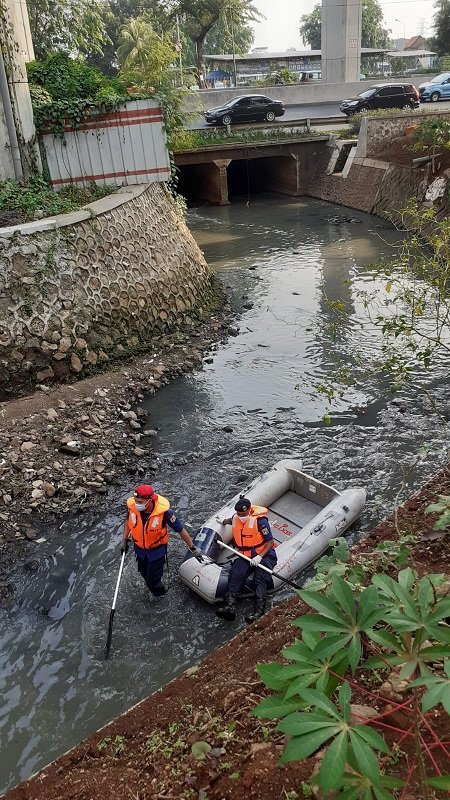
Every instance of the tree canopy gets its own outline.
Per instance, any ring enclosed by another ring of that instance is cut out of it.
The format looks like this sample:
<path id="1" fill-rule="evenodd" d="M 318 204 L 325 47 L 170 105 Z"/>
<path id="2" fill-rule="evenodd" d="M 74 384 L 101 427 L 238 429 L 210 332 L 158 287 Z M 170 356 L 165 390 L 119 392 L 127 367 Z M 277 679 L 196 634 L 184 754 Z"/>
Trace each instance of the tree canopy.
<path id="1" fill-rule="evenodd" d="M 309 45 L 313 50 L 317 50 L 321 49 L 321 4 L 317 3 L 309 14 L 302 15 L 300 22 L 300 33 L 304 43 Z"/>
<path id="2" fill-rule="evenodd" d="M 104 46 L 108 41 L 104 19 L 106 7 L 103 0 L 77 0 L 73 3 L 69 0 L 28 0 L 28 5 L 31 33 L 37 60 L 43 60 L 52 53 L 61 51 L 75 55 L 86 55 L 92 53 L 101 53 Z"/>
<path id="3" fill-rule="evenodd" d="M 432 47 L 439 55 L 450 54 L 450 0 L 438 0 L 435 6 L 434 25 L 434 35 L 432 39 Z"/>
<path id="4" fill-rule="evenodd" d="M 389 43 L 390 37 L 390 33 L 387 29 L 383 27 L 383 12 L 377 0 L 362 0 L 362 30 L 361 45 L 364 47 L 386 47 Z M 311 12 L 302 16 L 300 22 L 300 33 L 304 42 L 309 45 L 312 49 L 321 49 L 321 3 L 315 5 Z M 450 0 L 440 0 L 449 4 Z"/>
<path id="5" fill-rule="evenodd" d="M 199 77 L 203 72 L 203 56 L 206 37 L 220 20 L 222 28 L 231 39 L 231 23 L 236 28 L 246 25 L 252 21 L 260 19 L 261 15 L 250 0 L 229 0 L 225 7 L 222 0 L 177 0 L 174 5 L 173 13 L 179 13 L 185 35 L 193 42 L 195 50 L 195 64 Z"/>
<path id="6" fill-rule="evenodd" d="M 121 32 L 130 22 L 140 20 L 139 27 L 142 34 L 143 16 L 156 36 L 167 36 L 166 45 L 171 41 L 174 45 L 178 37 L 177 19 L 183 46 L 182 57 L 186 66 L 195 65 L 199 75 L 203 73 L 203 51 L 214 53 L 231 51 L 233 38 L 236 52 L 247 52 L 253 41 L 252 21 L 260 18 L 260 14 L 251 0 L 214 0 L 28 0 L 31 29 L 37 60 L 42 61 L 54 52 L 64 52 L 73 56 L 85 58 L 87 63 L 98 68 L 107 75 L 115 75 L 120 67 L 118 53 Z M 142 38 L 135 27 L 134 33 L 140 42 Z"/>
<path id="7" fill-rule="evenodd" d="M 148 16 L 144 14 L 135 19 L 130 20 L 121 28 L 118 52 L 118 57 L 121 68 L 121 74 L 134 84 L 141 88 L 148 89 L 151 85 L 160 84 L 167 71 L 174 63 L 177 56 L 173 41 L 169 34 L 160 34 L 155 31 Z"/>
<path id="8" fill-rule="evenodd" d="M 107 39 L 102 53 L 92 53 L 87 57 L 90 64 L 99 68 L 108 75 L 116 74 L 119 65 L 117 53 L 120 39 L 120 32 L 124 25 L 131 20 L 135 20 L 144 14 L 148 17 L 154 30 L 159 34 L 172 32 L 175 40 L 175 21 L 172 17 L 167 3 L 163 0 L 104 0 L 103 18 Z"/>

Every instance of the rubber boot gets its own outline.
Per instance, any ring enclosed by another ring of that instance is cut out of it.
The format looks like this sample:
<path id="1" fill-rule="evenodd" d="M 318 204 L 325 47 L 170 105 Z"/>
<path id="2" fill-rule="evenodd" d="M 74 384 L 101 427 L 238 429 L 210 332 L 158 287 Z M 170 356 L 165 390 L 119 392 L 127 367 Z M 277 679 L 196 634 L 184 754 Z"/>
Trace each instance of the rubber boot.
<path id="1" fill-rule="evenodd" d="M 216 609 L 216 615 L 225 620 L 230 621 L 235 620 L 236 616 L 236 594 L 227 594 L 225 598 L 225 604 Z"/>
<path id="2" fill-rule="evenodd" d="M 162 583 L 150 589 L 151 594 L 156 597 L 160 597 L 165 595 L 167 593 L 168 589 Z"/>
<path id="3" fill-rule="evenodd" d="M 259 599 L 255 600 L 254 611 L 245 616 L 245 621 L 250 624 L 262 617 L 265 612 L 266 606 L 266 601 Z"/>

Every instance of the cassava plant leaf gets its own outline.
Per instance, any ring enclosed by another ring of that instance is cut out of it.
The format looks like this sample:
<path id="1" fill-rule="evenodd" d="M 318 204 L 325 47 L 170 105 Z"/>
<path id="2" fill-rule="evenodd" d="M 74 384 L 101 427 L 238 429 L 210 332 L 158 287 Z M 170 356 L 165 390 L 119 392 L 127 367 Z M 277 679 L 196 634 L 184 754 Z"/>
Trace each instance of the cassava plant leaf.
<path id="1" fill-rule="evenodd" d="M 317 750 L 333 735 L 328 728 L 316 730 L 300 736 L 293 736 L 287 743 L 280 760 L 280 764 L 295 760 L 302 760 L 308 757 Z"/>
<path id="2" fill-rule="evenodd" d="M 443 790 L 450 790 L 450 774 L 446 774 L 448 775 L 439 776 L 432 778 L 426 779 L 426 784 L 435 788 Z"/>
<path id="3" fill-rule="evenodd" d="M 347 762 L 348 742 L 346 731 L 341 731 L 327 749 L 321 763 L 319 773 L 318 782 L 322 789 L 326 792 L 339 787 L 345 768 Z"/>
<path id="4" fill-rule="evenodd" d="M 298 700 L 286 700 L 283 694 L 278 694 L 264 698 L 250 713 L 254 716 L 264 718 L 272 718 L 283 717 L 292 712 L 298 710 L 304 706 L 304 703 Z"/>

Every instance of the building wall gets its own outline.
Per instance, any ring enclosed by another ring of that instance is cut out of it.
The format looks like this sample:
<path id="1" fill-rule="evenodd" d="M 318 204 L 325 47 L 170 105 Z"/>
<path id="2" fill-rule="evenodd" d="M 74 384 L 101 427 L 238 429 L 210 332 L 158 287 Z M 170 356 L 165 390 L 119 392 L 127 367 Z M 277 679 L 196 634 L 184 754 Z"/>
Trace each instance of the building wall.
<path id="1" fill-rule="evenodd" d="M 390 142 L 394 139 L 402 136 L 408 126 L 414 125 L 424 121 L 437 118 L 436 116 L 450 120 L 450 111 L 443 109 L 432 110 L 425 112 L 422 105 L 422 110 L 419 117 L 414 112 L 406 114 L 403 112 L 397 115 L 382 117 L 368 117 L 362 120 L 358 141 L 357 151 L 356 155 L 359 157 L 373 157 L 379 152 L 389 147 Z M 416 155 L 420 156 L 420 152 Z"/>
<path id="2" fill-rule="evenodd" d="M 9 141 L 9 137 L 5 119 L 3 105 L 1 95 L 0 96 L 0 180 L 14 179 L 14 170 Z"/>
<path id="3" fill-rule="evenodd" d="M 103 367 L 109 360 L 145 349 L 154 336 L 176 328 L 188 326 L 208 311 L 214 300 L 216 288 L 211 272 L 184 222 L 179 217 L 171 197 L 161 183 L 148 186 L 132 187 L 93 203 L 88 210 L 14 228 L 0 229 L 0 397 L 5 397 L 16 389 L 31 386 L 36 382 L 87 374 Z"/>

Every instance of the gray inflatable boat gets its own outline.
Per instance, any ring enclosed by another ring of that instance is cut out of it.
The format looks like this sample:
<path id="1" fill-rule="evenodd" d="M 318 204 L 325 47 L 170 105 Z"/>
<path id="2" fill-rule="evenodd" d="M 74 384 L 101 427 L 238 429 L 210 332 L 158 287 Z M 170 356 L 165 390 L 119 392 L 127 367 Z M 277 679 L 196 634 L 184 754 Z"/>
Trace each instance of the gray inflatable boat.
<path id="1" fill-rule="evenodd" d="M 220 547 L 220 542 L 233 545 L 231 526 L 223 526 L 221 521 L 232 516 L 234 512 L 234 506 L 240 495 L 247 497 L 255 504 L 268 508 L 268 517 L 275 543 L 278 561 L 275 570 L 283 577 L 291 581 L 304 568 L 315 561 L 326 549 L 330 540 L 342 535 L 361 513 L 365 505 L 366 493 L 363 488 L 351 488 L 341 492 L 302 472 L 302 461 L 286 459 L 277 463 L 269 470 L 257 478 L 207 520 L 192 540 L 205 557 L 203 564 L 188 553 L 179 570 L 180 579 L 191 589 L 208 602 L 213 604 L 222 600 L 227 590 L 229 570 L 232 562 L 237 556 Z M 280 588 L 284 583 L 273 577 L 271 592 Z M 243 594 L 252 593 L 251 580 Z"/>

